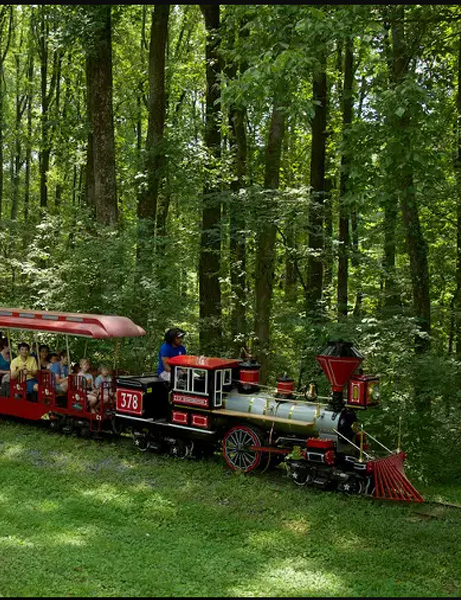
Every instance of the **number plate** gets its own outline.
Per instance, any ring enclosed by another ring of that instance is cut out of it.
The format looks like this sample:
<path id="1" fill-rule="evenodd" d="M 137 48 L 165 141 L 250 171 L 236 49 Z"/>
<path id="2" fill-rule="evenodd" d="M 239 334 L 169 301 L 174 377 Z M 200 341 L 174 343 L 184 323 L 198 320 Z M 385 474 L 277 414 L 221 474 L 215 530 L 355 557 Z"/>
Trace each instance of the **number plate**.
<path id="1" fill-rule="evenodd" d="M 142 401 L 143 392 L 137 391 L 125 389 L 118 388 L 116 392 L 116 408 L 117 412 L 129 413 L 134 414 L 141 415 L 143 410 Z"/>

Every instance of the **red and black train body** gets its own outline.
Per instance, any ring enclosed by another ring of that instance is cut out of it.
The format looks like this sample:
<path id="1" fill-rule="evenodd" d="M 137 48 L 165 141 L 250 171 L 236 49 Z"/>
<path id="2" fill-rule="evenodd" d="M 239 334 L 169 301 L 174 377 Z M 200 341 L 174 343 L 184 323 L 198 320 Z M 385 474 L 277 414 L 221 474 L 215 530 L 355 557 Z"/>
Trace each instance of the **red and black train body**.
<path id="1" fill-rule="evenodd" d="M 368 495 L 384 499 L 420 502 L 424 500 L 406 478 L 403 469 L 404 453 L 387 451 L 384 457 L 370 451 L 357 417 L 359 412 L 378 404 L 378 377 L 357 373 L 363 358 L 350 342 L 330 342 L 317 358 L 332 387 L 332 394 L 324 398 L 318 397 L 313 385 L 304 396 L 295 392 L 293 380 L 285 375 L 278 379 L 276 389 L 263 388 L 259 383 L 259 366 L 256 361 L 185 355 L 170 358 L 171 378 L 170 384 L 153 374 L 117 376 L 101 390 L 102 399 L 96 412 L 91 411 L 85 381 L 75 373 L 68 374 L 68 392 L 58 396 L 49 371 L 38 372 L 38 393 L 27 394 L 25 380 L 19 378 L 0 388 L 0 414 L 35 421 L 46 420 L 56 429 L 69 433 L 76 430 L 84 435 L 110 430 L 115 433 L 130 432 L 138 449 L 164 451 L 178 457 L 199 457 L 221 449 L 226 463 L 233 471 L 256 472 L 284 463 L 288 476 L 297 484 Z M 11 309 L 0 309 L 0 327 L 73 335 L 102 339 L 145 335 L 144 330 L 125 317 Z"/>

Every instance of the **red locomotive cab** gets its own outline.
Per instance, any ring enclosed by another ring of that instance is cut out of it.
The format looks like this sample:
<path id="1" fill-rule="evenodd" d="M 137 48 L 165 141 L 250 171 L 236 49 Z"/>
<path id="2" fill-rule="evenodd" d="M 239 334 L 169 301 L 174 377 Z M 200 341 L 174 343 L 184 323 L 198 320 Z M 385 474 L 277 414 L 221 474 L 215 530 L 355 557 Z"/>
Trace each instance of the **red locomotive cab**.
<path id="1" fill-rule="evenodd" d="M 172 369 L 171 382 L 172 386 L 171 395 L 171 401 L 174 407 L 186 407 L 190 409 L 195 408 L 209 410 L 220 408 L 223 402 L 223 393 L 229 390 L 232 385 L 232 371 L 238 367 L 238 360 L 190 355 L 181 355 L 169 359 L 168 362 Z M 197 425 L 201 419 L 196 419 Z"/>
<path id="2" fill-rule="evenodd" d="M 349 381 L 347 402 L 346 405 L 353 408 L 364 409 L 368 407 L 374 406 L 379 403 L 379 377 L 372 375 L 353 375 Z"/>

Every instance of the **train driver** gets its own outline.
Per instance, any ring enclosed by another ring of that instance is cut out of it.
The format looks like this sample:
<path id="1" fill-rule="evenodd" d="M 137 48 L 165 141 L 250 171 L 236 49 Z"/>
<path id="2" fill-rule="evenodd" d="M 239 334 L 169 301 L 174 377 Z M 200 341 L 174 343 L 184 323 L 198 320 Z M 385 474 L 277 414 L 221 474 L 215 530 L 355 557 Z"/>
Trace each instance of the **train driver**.
<path id="1" fill-rule="evenodd" d="M 168 359 L 179 355 L 183 355 L 187 353 L 186 349 L 182 344 L 183 337 L 186 335 L 185 331 L 177 327 L 169 329 L 165 334 L 164 341 L 160 348 L 158 358 L 158 367 L 157 372 L 158 376 L 166 381 L 170 381 L 171 375 L 171 369 L 167 362 Z"/>

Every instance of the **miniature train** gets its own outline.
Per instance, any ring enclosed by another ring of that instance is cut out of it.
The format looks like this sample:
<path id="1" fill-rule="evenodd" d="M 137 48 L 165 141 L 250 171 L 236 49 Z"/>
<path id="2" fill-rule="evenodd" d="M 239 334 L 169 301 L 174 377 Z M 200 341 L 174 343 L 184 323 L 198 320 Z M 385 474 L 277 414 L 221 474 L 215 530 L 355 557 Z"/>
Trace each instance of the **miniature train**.
<path id="1" fill-rule="evenodd" d="M 330 342 L 316 358 L 332 386 L 332 394 L 325 398 L 318 397 L 313 385 L 303 397 L 294 391 L 294 381 L 285 376 L 278 379 L 275 392 L 259 384 L 260 365 L 253 359 L 242 360 L 188 355 L 177 356 L 168 360 L 171 370 L 171 382 L 167 383 L 155 374 L 120 375 L 102 389 L 102 399 L 96 414 L 89 410 L 85 381 L 75 374 L 69 374 L 68 394 L 58 396 L 49 371 L 38 372 L 38 394 L 28 394 L 24 379 L 12 380 L 8 392 L 0 391 L 0 413 L 30 420 L 47 420 L 52 428 L 66 433 L 79 432 L 82 436 L 109 430 L 115 433 L 131 432 L 137 450 L 167 452 L 178 457 L 200 457 L 220 449 L 230 469 L 247 473 L 262 471 L 283 462 L 292 481 L 299 486 L 311 486 L 391 500 L 422 502 L 423 498 L 406 478 L 403 468 L 405 453 L 386 451 L 386 455 L 371 454 L 365 434 L 357 418 L 357 412 L 377 405 L 379 400 L 379 382 L 378 377 L 357 373 L 364 357 L 347 341 Z M 144 331 L 126 318 L 39 311 L 19 311 L 15 309 L 0 309 L 0 326 L 81 335 L 97 338 L 144 335 Z"/>

